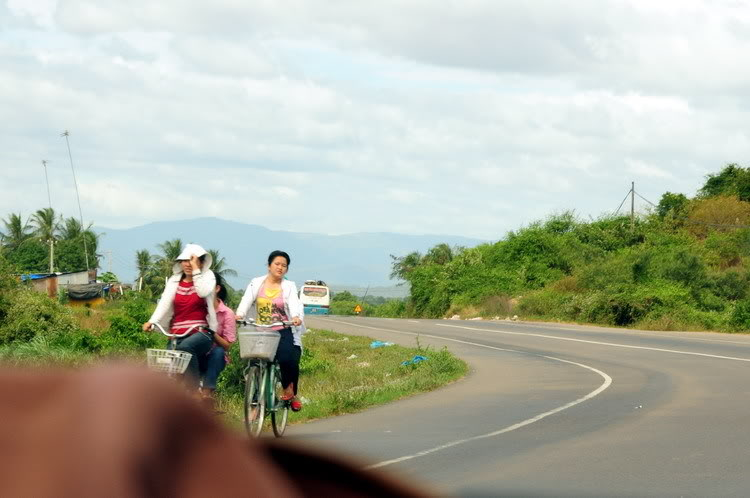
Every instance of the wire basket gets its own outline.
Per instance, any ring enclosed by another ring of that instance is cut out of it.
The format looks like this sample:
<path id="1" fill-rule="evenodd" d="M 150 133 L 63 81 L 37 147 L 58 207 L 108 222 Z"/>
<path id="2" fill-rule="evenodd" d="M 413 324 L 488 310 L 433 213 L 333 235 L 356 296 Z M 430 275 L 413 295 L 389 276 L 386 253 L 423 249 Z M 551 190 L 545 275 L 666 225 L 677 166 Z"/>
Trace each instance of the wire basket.
<path id="1" fill-rule="evenodd" d="M 240 331 L 239 335 L 240 355 L 242 359 L 257 358 L 273 361 L 280 341 L 280 333 L 271 331 L 266 332 Z"/>
<path id="2" fill-rule="evenodd" d="M 160 349 L 147 349 L 147 362 L 149 369 L 157 372 L 161 372 L 169 374 L 181 374 L 185 372 L 192 357 L 191 353 L 181 351 Z"/>

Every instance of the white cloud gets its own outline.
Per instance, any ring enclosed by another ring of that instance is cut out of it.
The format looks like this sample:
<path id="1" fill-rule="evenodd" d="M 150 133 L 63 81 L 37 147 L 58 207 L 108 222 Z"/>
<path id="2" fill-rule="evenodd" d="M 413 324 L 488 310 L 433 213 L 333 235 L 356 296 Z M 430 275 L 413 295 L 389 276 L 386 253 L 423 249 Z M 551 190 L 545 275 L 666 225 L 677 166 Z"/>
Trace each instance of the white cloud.
<path id="1" fill-rule="evenodd" d="M 7 6 L 9 10 L 13 15 L 21 17 L 28 17 L 37 25 L 44 28 L 52 28 L 54 24 L 53 20 L 58 0 L 7 0 Z"/>
<path id="2" fill-rule="evenodd" d="M 651 164 L 649 164 L 639 160 L 627 159 L 626 163 L 629 171 L 635 175 L 648 178 L 673 178 L 673 176 L 670 172 Z"/>
<path id="3" fill-rule="evenodd" d="M 11 0 L 0 37 L 0 103 L 5 119 L 0 122 L 1 169 L 0 214 L 35 209 L 46 203 L 39 160 L 52 159 L 53 204 L 69 215 L 76 209 L 61 130 L 70 129 L 86 218 L 106 226 L 122 226 L 186 216 L 174 205 L 189 203 L 199 212 L 263 225 L 268 219 L 246 205 L 254 201 L 283 205 L 273 220 L 277 228 L 341 233 L 361 230 L 451 233 L 491 238 L 552 212 L 573 208 L 585 216 L 614 210 L 634 179 L 645 196 L 656 200 L 665 190 L 693 193 L 707 173 L 750 155 L 746 94 L 750 84 L 750 67 L 739 63 L 750 46 L 750 9 L 740 3 L 692 0 L 678 5 L 628 0 L 586 1 L 575 4 L 480 1 L 446 4 L 442 9 L 427 1 L 328 4 L 295 0 L 283 10 L 271 2 L 226 0 L 209 3 L 70 0 L 30 3 Z M 313 198 L 332 205 L 325 217 L 300 217 Z M 200 183 L 202 201 L 194 201 L 195 181 Z"/>

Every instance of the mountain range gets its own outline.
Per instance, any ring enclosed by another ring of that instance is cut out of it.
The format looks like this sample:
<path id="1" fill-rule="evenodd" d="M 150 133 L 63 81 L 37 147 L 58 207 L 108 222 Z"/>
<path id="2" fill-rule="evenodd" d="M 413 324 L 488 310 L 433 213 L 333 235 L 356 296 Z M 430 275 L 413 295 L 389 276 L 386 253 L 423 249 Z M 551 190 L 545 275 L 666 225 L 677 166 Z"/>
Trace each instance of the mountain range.
<path id="1" fill-rule="evenodd" d="M 454 246 L 472 247 L 486 241 L 466 237 L 442 235 L 412 235 L 393 233 L 357 233 L 341 235 L 332 235 L 271 230 L 261 226 L 215 218 L 198 218 L 186 220 L 155 222 L 129 229 L 116 229 L 95 226 L 95 231 L 101 234 L 99 251 L 102 256 L 100 264 L 101 271 L 111 270 L 124 282 L 133 282 L 137 274 L 135 259 L 136 251 L 146 249 L 154 255 L 160 252 L 157 245 L 167 240 L 180 238 L 183 243 L 197 243 L 208 249 L 217 249 L 226 261 L 226 266 L 238 272 L 238 277 L 229 277 L 230 284 L 236 288 L 245 286 L 250 278 L 266 273 L 267 255 L 278 248 L 290 253 L 291 263 L 288 278 L 299 283 L 309 279 L 321 279 L 336 289 L 376 287 L 392 288 L 397 283 L 389 279 L 391 268 L 391 254 L 401 256 L 413 251 L 423 252 L 441 242 Z"/>

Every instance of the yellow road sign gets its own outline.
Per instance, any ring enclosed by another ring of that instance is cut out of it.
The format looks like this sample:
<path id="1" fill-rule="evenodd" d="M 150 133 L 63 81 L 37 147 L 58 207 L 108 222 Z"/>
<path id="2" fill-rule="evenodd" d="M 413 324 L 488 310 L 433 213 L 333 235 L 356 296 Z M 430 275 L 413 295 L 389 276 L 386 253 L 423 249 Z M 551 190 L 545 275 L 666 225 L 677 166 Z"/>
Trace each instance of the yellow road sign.
<path id="1" fill-rule="evenodd" d="M 362 309 L 360 305 L 356 305 L 354 309 L 355 314 L 356 313 L 360 313 L 362 310 Z"/>

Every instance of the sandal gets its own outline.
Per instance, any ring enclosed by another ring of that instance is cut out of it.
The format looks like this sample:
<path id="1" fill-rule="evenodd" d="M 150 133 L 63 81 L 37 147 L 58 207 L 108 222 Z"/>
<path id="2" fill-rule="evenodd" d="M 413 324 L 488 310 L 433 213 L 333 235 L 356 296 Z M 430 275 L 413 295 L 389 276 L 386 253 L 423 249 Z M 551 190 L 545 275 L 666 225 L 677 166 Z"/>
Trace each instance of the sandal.
<path id="1" fill-rule="evenodd" d="M 302 402 L 297 399 L 293 399 L 291 402 L 290 407 L 293 412 L 297 412 L 301 411 L 302 407 L 303 407 Z"/>

